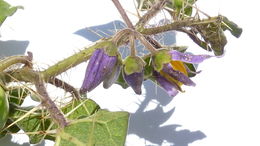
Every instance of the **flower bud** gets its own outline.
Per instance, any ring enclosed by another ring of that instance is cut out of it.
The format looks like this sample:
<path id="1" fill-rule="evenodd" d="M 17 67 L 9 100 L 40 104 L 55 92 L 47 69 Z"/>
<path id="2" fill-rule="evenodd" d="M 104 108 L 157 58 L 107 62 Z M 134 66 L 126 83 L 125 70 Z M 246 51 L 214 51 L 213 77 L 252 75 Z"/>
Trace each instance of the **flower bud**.
<path id="1" fill-rule="evenodd" d="M 106 75 L 112 74 L 111 73 L 118 60 L 117 55 L 113 56 L 109 56 L 103 48 L 101 48 L 94 51 L 89 61 L 89 63 L 87 67 L 84 80 L 82 86 L 80 90 L 81 93 L 89 92 L 98 86 L 106 77 Z"/>
<path id="2" fill-rule="evenodd" d="M 124 63 L 123 74 L 124 79 L 127 83 L 134 91 L 136 94 L 140 95 L 142 93 L 141 88 L 144 77 L 144 70 L 143 70 L 145 63 L 140 57 L 134 56 L 129 56 L 125 59 Z"/>
<path id="3" fill-rule="evenodd" d="M 107 89 L 113 85 L 111 84 L 114 84 L 117 80 L 120 74 L 121 70 L 121 61 L 118 60 L 116 64 L 113 68 L 111 73 L 107 75 L 103 82 L 103 86 L 106 90 Z"/>

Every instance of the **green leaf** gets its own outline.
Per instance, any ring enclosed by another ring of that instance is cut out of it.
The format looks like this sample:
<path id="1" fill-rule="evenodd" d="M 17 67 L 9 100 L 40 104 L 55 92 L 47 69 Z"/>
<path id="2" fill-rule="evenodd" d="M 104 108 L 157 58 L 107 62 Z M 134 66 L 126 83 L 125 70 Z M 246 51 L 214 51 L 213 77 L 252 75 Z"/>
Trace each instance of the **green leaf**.
<path id="1" fill-rule="evenodd" d="M 21 6 L 17 6 L 13 7 L 9 4 L 6 2 L 2 0 L 0 0 L 0 27 L 2 24 L 8 16 L 12 16 L 17 10 L 18 9 L 23 9 L 23 7 Z"/>
<path id="2" fill-rule="evenodd" d="M 93 100 L 89 99 L 85 99 L 81 100 L 72 100 L 69 104 L 62 108 L 63 113 L 66 114 L 72 111 L 73 111 L 67 118 L 71 120 L 77 119 L 80 118 L 87 117 L 91 115 L 96 112 L 96 111 L 100 109 L 100 108 Z"/>
<path id="3" fill-rule="evenodd" d="M 95 146 L 124 146 L 127 133 L 127 132 L 129 113 L 125 112 L 111 112 L 104 110 L 99 110 L 98 112 L 91 116 L 86 118 L 80 119 L 71 123 L 57 134 L 57 136 L 55 146 Z"/>
<path id="4" fill-rule="evenodd" d="M 28 116 L 24 118 L 15 125 L 19 126 L 23 131 L 28 132 L 33 132 L 37 134 L 29 134 L 30 143 L 32 144 L 36 144 L 40 142 L 44 139 L 55 140 L 55 135 L 51 135 L 45 132 L 49 130 L 57 129 L 59 127 L 54 123 L 53 123 L 49 116 L 47 116 L 48 113 L 44 110 L 37 110 Z M 99 108 L 99 107 L 93 100 L 89 99 L 83 99 L 81 100 L 73 100 L 68 104 L 60 109 L 62 110 L 64 114 L 70 113 L 67 118 L 70 120 L 75 120 L 80 118 L 87 117 L 95 113 Z M 11 104 L 11 119 L 14 121 L 18 119 L 25 114 L 30 111 L 34 107 L 21 107 L 17 105 L 13 104 Z M 16 130 L 13 127 L 12 130 Z"/>
<path id="5" fill-rule="evenodd" d="M 52 125 L 52 122 L 46 112 L 46 111 L 37 110 L 28 116 L 19 121 L 16 125 L 20 128 L 25 132 L 35 132 L 32 134 L 28 134 L 30 141 L 31 144 L 36 144 L 42 141 L 47 134 L 49 134 L 44 131 L 50 130 L 53 128 L 49 127 Z M 10 115 L 13 121 L 17 120 L 18 119 L 35 107 L 27 107 L 11 106 L 12 115 Z"/>

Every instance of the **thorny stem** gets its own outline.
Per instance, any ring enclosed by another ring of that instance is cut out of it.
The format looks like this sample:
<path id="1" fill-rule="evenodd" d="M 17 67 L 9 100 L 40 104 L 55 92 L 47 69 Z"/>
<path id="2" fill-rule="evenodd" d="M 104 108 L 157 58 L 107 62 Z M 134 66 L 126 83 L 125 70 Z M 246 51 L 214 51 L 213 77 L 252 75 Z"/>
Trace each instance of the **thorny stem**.
<path id="1" fill-rule="evenodd" d="M 63 128 L 68 125 L 68 123 L 66 119 L 63 114 L 56 105 L 51 99 L 49 96 L 45 87 L 44 81 L 40 74 L 38 74 L 38 78 L 35 78 L 35 85 L 37 92 L 40 96 L 39 96 L 41 99 L 42 105 L 46 107 L 50 114 L 50 115 L 59 126 L 61 128 Z"/>
<path id="2" fill-rule="evenodd" d="M 138 38 L 145 47 L 153 54 L 158 51 L 156 49 L 155 47 L 154 49 L 154 46 L 150 44 L 151 43 L 147 41 L 147 40 L 143 35 L 136 31 L 134 31 L 133 34 L 136 38 Z"/>
<path id="3" fill-rule="evenodd" d="M 76 89 L 72 86 L 64 81 L 61 80 L 55 77 L 55 78 L 49 80 L 48 83 L 49 83 L 57 87 L 59 87 L 63 89 L 67 92 L 71 93 L 76 99 L 80 99 L 80 95 L 77 89 Z"/>
<path id="4" fill-rule="evenodd" d="M 132 31 L 133 30 L 127 28 L 125 29 L 124 29 L 118 32 L 113 36 L 112 41 L 116 46 L 119 46 L 121 43 L 122 39 L 124 39 L 126 35 L 129 35 Z"/>
<path id="5" fill-rule="evenodd" d="M 137 30 L 139 30 L 139 29 L 144 27 L 149 20 L 155 16 L 164 6 L 167 1 L 168 0 L 158 0 L 146 14 L 140 19 L 139 20 L 135 26 L 136 26 Z"/>
<path id="6" fill-rule="evenodd" d="M 121 15 L 123 19 L 128 27 L 128 28 L 135 29 L 132 23 L 126 13 L 122 6 L 118 0 L 112 0 L 117 9 Z"/>
<path id="7" fill-rule="evenodd" d="M 6 69 L 12 65 L 19 63 L 22 63 L 28 66 L 31 66 L 31 62 L 32 58 L 31 53 L 27 53 L 30 55 L 26 56 L 12 56 L 7 58 L 0 61 L 0 72 L 4 71 Z"/>
<path id="8" fill-rule="evenodd" d="M 153 50 L 155 50 L 154 46 L 160 48 L 161 46 L 158 42 L 151 38 L 152 37 L 147 36 L 145 37 L 141 35 L 143 34 L 138 33 L 134 34 L 133 32 L 133 35 L 137 35 L 140 40 L 143 44 L 145 46 L 146 46 L 148 50 L 150 50 L 153 54 L 155 51 Z M 152 8 L 148 13 L 141 18 L 139 22 L 142 22 L 140 25 L 140 28 L 142 25 L 141 24 L 144 24 L 152 17 L 163 7 L 166 1 L 167 0 L 159 0 Z M 122 6 L 118 0 L 111 0 L 115 3 L 114 4 L 118 10 L 129 29 L 135 30 L 135 28 L 130 20 L 127 15 L 125 11 Z M 131 55 L 135 54 L 134 45 L 133 47 L 131 46 Z M 115 40 L 120 40 L 116 37 L 120 35 L 116 35 L 115 38 Z M 139 25 L 138 22 L 136 26 L 138 26 Z M 121 32 L 117 33 L 120 34 Z M 153 45 L 149 44 L 152 43 Z M 130 30 L 129 30 L 127 31 L 132 31 Z M 118 42 L 114 43 L 117 44 L 117 43 Z M 129 44 L 131 45 L 133 44 Z"/>
<path id="9" fill-rule="evenodd" d="M 87 47 L 82 50 L 79 52 L 63 60 L 62 60 L 55 64 L 51 66 L 47 69 L 41 72 L 43 76 L 46 81 L 50 79 L 52 77 L 54 77 L 60 74 L 77 65 L 87 60 L 88 60 L 91 55 L 97 48 L 101 48 L 105 46 L 107 44 L 107 40 L 102 40 L 91 46 L 88 49 Z"/>
<path id="10" fill-rule="evenodd" d="M 108 41 L 112 39 L 110 38 L 111 39 L 107 39 L 99 41 L 95 44 L 87 48 L 87 47 L 79 52 L 63 60 L 62 60 L 51 66 L 47 69 L 41 72 L 45 81 L 48 82 L 48 80 L 58 75 L 79 64 L 89 59 L 89 58 L 95 49 L 100 48 L 106 45 Z M 207 23 L 219 21 L 219 17 L 211 17 L 213 18 L 202 20 L 197 20 L 191 21 L 187 20 L 177 21 L 166 25 L 153 28 L 146 28 L 142 30 L 139 30 L 140 33 L 148 36 L 146 36 L 141 37 L 142 43 L 147 44 L 147 46 L 145 46 L 149 49 L 152 48 L 151 50 L 153 50 L 153 48 L 148 46 L 153 46 L 152 45 L 156 48 L 161 48 L 160 44 L 155 41 L 147 35 L 150 35 L 160 33 L 165 31 L 174 30 L 182 30 L 178 28 L 180 28 L 187 27 L 200 24 L 205 24 Z M 20 81 L 32 82 L 32 78 L 33 80 L 35 76 L 35 74 L 32 70 L 24 69 L 23 68 L 18 70 L 11 73 L 11 75 L 15 78 Z M 7 81 L 8 82 L 12 81 L 9 76 L 8 73 L 1 72 L 0 74 L 0 78 Z M 0 70 L 7 67 L 6 62 L 5 64 L 2 60 L 0 66 Z M 24 57 L 21 58 L 23 58 L 21 62 L 26 62 Z M 151 43 L 147 43 L 147 39 L 150 42 Z M 2 63 L 4 63 L 5 67 L 4 68 Z M 143 40 L 143 37 L 147 38 Z M 16 64 L 18 62 L 16 61 L 15 61 Z"/>
<path id="11" fill-rule="evenodd" d="M 177 30 L 178 31 L 182 29 L 180 28 L 189 27 L 190 27 L 201 24 L 205 24 L 210 23 L 217 22 L 219 21 L 219 17 L 217 16 L 218 17 L 213 17 L 209 19 L 199 20 L 184 20 L 176 21 L 172 23 L 161 26 L 150 28 L 144 28 L 139 32 L 145 35 L 151 35 L 160 33 L 173 30 Z"/>

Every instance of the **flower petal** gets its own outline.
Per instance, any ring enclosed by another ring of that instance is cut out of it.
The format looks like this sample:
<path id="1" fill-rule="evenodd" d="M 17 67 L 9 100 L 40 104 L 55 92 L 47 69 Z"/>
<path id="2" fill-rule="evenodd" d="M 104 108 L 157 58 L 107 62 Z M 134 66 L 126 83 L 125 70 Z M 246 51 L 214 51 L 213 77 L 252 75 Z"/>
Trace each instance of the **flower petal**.
<path id="1" fill-rule="evenodd" d="M 102 58 L 102 50 L 100 49 L 96 49 L 98 50 L 95 50 L 90 58 L 88 65 L 86 69 L 85 76 L 81 89 L 81 93 L 82 91 L 83 93 L 88 91 L 89 90 L 91 85 L 94 80 L 95 75 L 97 72 L 99 65 L 100 62 Z"/>
<path id="2" fill-rule="evenodd" d="M 107 89 L 113 85 L 116 81 L 118 78 L 120 74 L 121 69 L 121 65 L 118 61 L 112 70 L 111 74 L 107 75 L 103 82 L 103 86 L 106 90 Z"/>
<path id="3" fill-rule="evenodd" d="M 173 60 L 177 60 L 189 63 L 193 63 L 198 64 L 204 61 L 204 60 L 209 58 L 213 56 L 207 55 L 194 55 L 187 53 L 182 53 L 175 50 L 171 50 L 170 53 L 172 57 Z"/>
<path id="4" fill-rule="evenodd" d="M 81 88 L 81 92 L 83 92 L 83 93 L 88 91 L 89 92 L 95 88 L 105 79 L 106 75 L 107 75 L 111 74 L 112 70 L 115 65 L 117 61 L 117 56 L 108 56 L 103 49 L 97 49 L 93 54 L 90 59 L 89 63 L 86 70 L 85 77 L 83 84 Z"/>
<path id="5" fill-rule="evenodd" d="M 135 93 L 139 95 L 142 93 L 141 88 L 144 77 L 144 75 L 143 70 L 142 72 L 138 73 L 140 72 L 137 72 L 127 75 L 124 71 L 123 76 L 128 85 L 131 86 Z"/>
<path id="6" fill-rule="evenodd" d="M 177 95 L 178 93 L 178 87 L 179 89 L 178 85 L 170 82 L 158 73 L 156 72 L 154 72 L 154 76 L 156 80 L 163 89 L 166 90 L 167 94 L 168 92 L 168 95 L 173 97 Z"/>
<path id="7" fill-rule="evenodd" d="M 160 72 L 163 77 L 164 75 L 164 73 L 168 75 L 178 81 L 179 81 L 185 85 L 191 86 L 195 86 L 196 84 L 187 76 L 181 72 L 173 69 L 174 68 L 170 65 L 172 64 L 165 64 L 163 69 L 162 72 Z"/>

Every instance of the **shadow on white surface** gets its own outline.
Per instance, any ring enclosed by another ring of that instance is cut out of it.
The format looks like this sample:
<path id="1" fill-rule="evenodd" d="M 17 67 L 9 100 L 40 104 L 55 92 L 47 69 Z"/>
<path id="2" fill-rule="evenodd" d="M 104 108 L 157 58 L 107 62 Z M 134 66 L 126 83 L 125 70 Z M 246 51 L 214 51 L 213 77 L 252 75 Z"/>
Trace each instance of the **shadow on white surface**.
<path id="1" fill-rule="evenodd" d="M 206 137 L 204 133 L 200 131 L 191 131 L 186 129 L 184 130 L 176 130 L 182 125 L 174 124 L 160 126 L 165 123 L 174 113 L 175 108 L 173 108 L 167 112 L 163 112 L 163 106 L 167 105 L 173 98 L 168 96 L 165 91 L 159 88 L 156 91 L 154 85 L 151 81 L 145 81 L 144 84 L 146 91 L 145 99 L 141 103 L 137 111 L 131 114 L 128 134 L 134 134 L 150 142 L 158 145 L 162 145 L 166 141 L 177 146 L 187 146 L 194 141 L 202 139 Z M 148 105 L 152 100 L 157 100 L 159 103 L 154 110 L 145 111 Z"/>
<path id="2" fill-rule="evenodd" d="M 29 42 L 30 41 L 18 41 L 14 40 L 2 41 L 0 39 L 0 58 L 7 56 L 18 55 L 22 55 L 25 53 L 27 46 L 28 48 Z"/>

